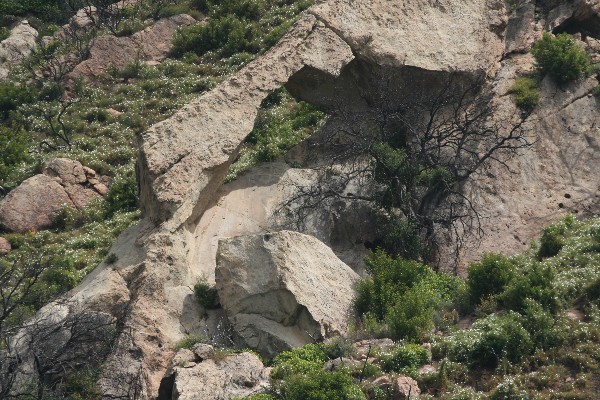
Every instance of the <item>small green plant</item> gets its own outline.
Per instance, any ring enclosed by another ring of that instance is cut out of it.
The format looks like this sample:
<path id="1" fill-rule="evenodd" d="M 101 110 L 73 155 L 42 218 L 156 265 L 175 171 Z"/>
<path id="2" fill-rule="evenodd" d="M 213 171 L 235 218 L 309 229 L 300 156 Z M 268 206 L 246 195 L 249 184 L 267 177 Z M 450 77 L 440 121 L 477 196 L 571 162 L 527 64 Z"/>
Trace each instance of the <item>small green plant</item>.
<path id="1" fill-rule="evenodd" d="M 591 66 L 589 58 L 585 51 L 580 47 L 572 36 L 566 33 L 562 33 L 555 36 L 546 32 L 543 35 L 541 40 L 535 43 L 531 51 L 536 61 L 537 68 L 543 73 L 547 73 L 554 77 L 558 82 L 565 82 L 574 80 L 586 75 L 591 72 Z"/>
<path id="2" fill-rule="evenodd" d="M 288 400 L 366 400 L 365 395 L 355 383 L 352 377 L 344 371 L 327 372 L 320 368 L 313 369 L 304 374 L 299 374 L 293 375 L 281 381 L 274 382 L 275 389 L 281 398 Z"/>
<path id="3" fill-rule="evenodd" d="M 174 349 L 176 351 L 182 349 L 191 349 L 195 344 L 199 343 L 203 343 L 207 340 L 202 336 L 198 335 L 191 335 L 179 341 L 175 344 Z"/>
<path id="4" fill-rule="evenodd" d="M 510 90 L 514 97 L 516 105 L 524 110 L 529 111 L 536 107 L 539 102 L 541 94 L 539 88 L 539 82 L 533 78 L 522 76 L 517 78 Z"/>
<path id="5" fill-rule="evenodd" d="M 0 27 L 0 42 L 10 37 L 11 32 L 10 31 L 7 27 Z"/>
<path id="6" fill-rule="evenodd" d="M 215 309 L 219 307 L 219 301 L 218 294 L 216 288 L 210 286 L 206 280 L 207 279 L 201 279 L 194 287 L 194 293 L 197 301 L 204 309 L 208 310 Z"/>
<path id="7" fill-rule="evenodd" d="M 120 177 L 113 182 L 105 199 L 105 208 L 108 218 L 118 212 L 128 212 L 136 210 L 138 207 L 139 196 L 138 198 L 138 187 L 135 175 L 131 172 Z"/>
<path id="8" fill-rule="evenodd" d="M 111 264 L 115 264 L 118 260 L 118 256 L 114 253 L 110 253 L 107 257 L 106 259 L 106 263 L 110 265 Z"/>

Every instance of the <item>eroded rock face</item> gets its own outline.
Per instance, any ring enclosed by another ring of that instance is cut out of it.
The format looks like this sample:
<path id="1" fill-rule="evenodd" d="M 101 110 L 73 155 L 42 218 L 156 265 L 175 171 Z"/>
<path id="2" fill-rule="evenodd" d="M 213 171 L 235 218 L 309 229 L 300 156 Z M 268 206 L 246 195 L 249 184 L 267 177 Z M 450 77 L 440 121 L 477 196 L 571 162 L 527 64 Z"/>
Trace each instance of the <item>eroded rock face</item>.
<path id="1" fill-rule="evenodd" d="M 11 68 L 21 63 L 26 57 L 30 55 L 32 51 L 36 46 L 36 40 L 38 33 L 34 28 L 29 25 L 28 21 L 24 20 L 11 29 L 11 35 L 6 39 L 0 43 L 0 80 L 6 79 Z"/>
<path id="2" fill-rule="evenodd" d="M 346 333 L 359 276 L 334 255 L 331 249 L 313 237 L 292 231 L 223 239 L 219 243 L 215 280 L 221 303 L 226 312 L 235 332 L 245 344 L 268 356 L 273 356 L 283 350 L 312 342 L 314 338 L 328 337 L 335 334 L 342 335 Z"/>
<path id="3" fill-rule="evenodd" d="M 153 25 L 128 37 L 119 37 L 108 35 L 95 38 L 91 46 L 89 58 L 76 66 L 69 75 L 69 79 L 76 80 L 79 76 L 88 79 L 94 79 L 106 73 L 110 67 L 120 69 L 137 60 L 151 64 L 156 64 L 163 60 L 172 49 L 172 40 L 175 33 L 180 26 L 193 24 L 197 21 L 189 15 L 183 14 L 160 20 Z"/>

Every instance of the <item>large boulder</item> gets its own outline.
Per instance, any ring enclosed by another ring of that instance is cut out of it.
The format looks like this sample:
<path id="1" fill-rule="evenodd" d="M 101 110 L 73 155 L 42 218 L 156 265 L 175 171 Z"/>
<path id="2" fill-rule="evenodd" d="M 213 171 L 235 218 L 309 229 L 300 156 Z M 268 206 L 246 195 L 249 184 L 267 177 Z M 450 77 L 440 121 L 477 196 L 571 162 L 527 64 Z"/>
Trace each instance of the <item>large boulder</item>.
<path id="1" fill-rule="evenodd" d="M 4 229 L 9 231 L 22 233 L 30 231 L 34 231 L 51 226 L 56 216 L 64 206 L 74 207 L 75 205 L 68 195 L 63 186 L 50 177 L 40 174 L 27 179 L 7 195 L 5 199 L 0 203 L 0 226 Z"/>
<path id="2" fill-rule="evenodd" d="M 11 192 L 0 204 L 0 225 L 3 229 L 14 232 L 36 231 L 51 226 L 56 216 L 64 206 L 81 209 L 86 206 L 93 200 L 107 194 L 108 188 L 100 180 L 107 181 L 102 177 L 97 177 L 95 171 L 82 165 L 79 161 L 63 158 L 51 158 L 46 161 L 42 173 L 26 180 Z"/>
<path id="3" fill-rule="evenodd" d="M 264 367 L 261 361 L 256 355 L 246 352 L 227 356 L 220 356 L 224 359 L 207 359 L 202 362 L 190 367 L 180 366 L 174 368 L 174 382 L 171 399 L 179 400 L 216 400 L 238 398 L 243 398 L 264 391 L 268 385 L 268 381 L 270 369 Z"/>
<path id="4" fill-rule="evenodd" d="M 220 300 L 237 336 L 248 346 L 268 356 L 273 356 L 283 350 L 303 345 L 323 337 L 346 333 L 355 295 L 355 286 L 360 277 L 336 256 L 331 249 L 313 237 L 292 231 L 281 232 L 224 239 L 219 242 L 215 278 Z"/>
<path id="5" fill-rule="evenodd" d="M 25 20 L 24 20 L 11 29 L 11 35 L 6 39 L 0 43 L 0 80 L 6 79 L 9 73 L 10 69 L 19 64 L 27 57 L 31 54 L 32 50 L 36 47 L 36 39 L 39 33 Z"/>

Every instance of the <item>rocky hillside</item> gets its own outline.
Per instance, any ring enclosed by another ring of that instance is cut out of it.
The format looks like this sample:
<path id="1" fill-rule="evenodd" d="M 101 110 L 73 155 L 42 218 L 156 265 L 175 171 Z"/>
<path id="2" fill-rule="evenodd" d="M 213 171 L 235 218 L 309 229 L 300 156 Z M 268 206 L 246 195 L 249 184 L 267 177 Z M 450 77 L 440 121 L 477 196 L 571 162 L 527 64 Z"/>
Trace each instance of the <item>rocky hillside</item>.
<path id="1" fill-rule="evenodd" d="M 543 285 L 557 286 L 555 275 L 540 285 L 535 279 L 544 259 L 557 256 L 571 237 L 592 237 L 581 254 L 598 253 L 594 222 L 564 222 L 544 228 L 571 213 L 581 221 L 599 214 L 598 83 L 594 66 L 600 59 L 600 5 L 590 0 L 550 1 L 441 0 L 381 1 L 145 1 L 77 3 L 54 16 L 17 8 L 3 18 L 5 39 L 0 42 L 1 185 L 6 193 L 0 205 L 3 261 L 0 271 L 1 294 L 0 397 L 28 393 L 34 397 L 178 399 L 270 398 L 416 398 L 419 394 L 444 398 L 529 398 L 536 393 L 522 381 L 524 357 L 542 357 L 550 346 L 531 331 L 536 315 L 567 326 L 566 312 L 576 313 L 573 331 L 591 331 L 551 342 L 566 349 L 556 359 L 597 345 L 597 292 L 584 286 L 598 280 L 597 264 L 574 255 L 553 259 L 561 267 L 575 257 L 579 269 L 571 288 L 544 295 Z M 556 372 L 575 386 L 539 383 L 538 393 L 561 390 L 588 399 L 597 387 L 597 351 L 580 371 Z M 319 396 L 302 386 L 305 378 L 343 388 Z M 484 255 L 492 251 L 511 255 L 530 252 L 506 262 Z M 271 360 L 272 371 L 255 354 L 222 348 L 250 349 Z M 529 287 L 517 287 L 516 275 L 531 277 Z M 500 331 L 490 344 L 474 337 Z M 337 336 L 333 344 L 301 346 Z M 473 276 L 482 270 L 491 275 L 479 282 Z M 467 273 L 468 281 L 441 272 Z M 517 341 L 524 346 L 517 355 L 510 352 Z M 564 267 L 548 273 L 567 278 Z M 486 279 L 497 284 L 478 293 Z M 543 232 L 540 250 L 530 249 Z"/>

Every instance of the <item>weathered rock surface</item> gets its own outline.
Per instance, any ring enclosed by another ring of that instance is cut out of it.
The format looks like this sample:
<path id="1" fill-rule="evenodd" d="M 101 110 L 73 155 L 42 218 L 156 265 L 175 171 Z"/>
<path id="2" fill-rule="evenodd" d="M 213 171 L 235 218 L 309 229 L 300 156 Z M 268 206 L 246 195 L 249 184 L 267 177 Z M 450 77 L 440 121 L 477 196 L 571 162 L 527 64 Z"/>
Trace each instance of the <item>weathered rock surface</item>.
<path id="1" fill-rule="evenodd" d="M 405 376 L 398 376 L 394 381 L 394 400 L 402 400 L 415 399 L 419 397 L 421 392 L 417 382 L 412 378 Z"/>
<path id="2" fill-rule="evenodd" d="M 238 398 L 243 398 L 264 391 L 268 385 L 268 381 L 270 369 L 266 369 L 256 355 L 249 353 L 241 353 L 227 356 L 221 360 L 208 359 L 190 368 L 180 367 L 175 368 L 175 374 L 172 398 L 179 400 L 216 400 Z"/>
<path id="3" fill-rule="evenodd" d="M 220 300 L 236 334 L 250 347 L 269 356 L 273 356 L 282 350 L 310 343 L 315 338 L 346 334 L 355 294 L 355 285 L 360 277 L 334 255 L 331 249 L 313 237 L 292 231 L 281 232 L 224 239 L 219 242 L 215 278 Z"/>
<path id="4" fill-rule="evenodd" d="M 30 231 L 35 231 L 52 225 L 55 217 L 64 206 L 74 207 L 75 205 L 61 185 L 51 178 L 45 175 L 37 175 L 26 180 L 7 195 L 0 204 L 0 225 L 4 229 L 9 231 L 22 233 Z"/>
<path id="5" fill-rule="evenodd" d="M 26 57 L 30 55 L 32 51 L 36 46 L 36 40 L 38 33 L 34 28 L 29 25 L 28 21 L 24 20 L 11 29 L 11 35 L 0 43 L 0 80 L 6 79 L 11 68 L 21 63 Z"/>
<path id="6" fill-rule="evenodd" d="M 128 37 L 118 37 L 110 35 L 101 36 L 95 39 L 91 45 L 89 58 L 76 66 L 69 76 L 73 80 L 79 77 L 90 79 L 96 78 L 106 73 L 111 66 L 120 69 L 137 60 L 152 64 L 158 63 L 166 57 L 172 48 L 172 40 L 175 33 L 180 26 L 193 24 L 197 21 L 189 15 L 183 14 L 160 20 L 153 25 Z"/>
<path id="7" fill-rule="evenodd" d="M 12 191 L 0 203 L 0 226 L 9 231 L 22 233 L 29 231 L 34 231 L 51 226 L 56 216 L 64 206 L 72 207 L 80 209 L 86 206 L 93 200 L 107 193 L 107 187 L 97 179 L 95 171 L 82 165 L 77 161 L 61 158 L 48 159 L 43 169 L 43 173 L 28 179 Z"/>

